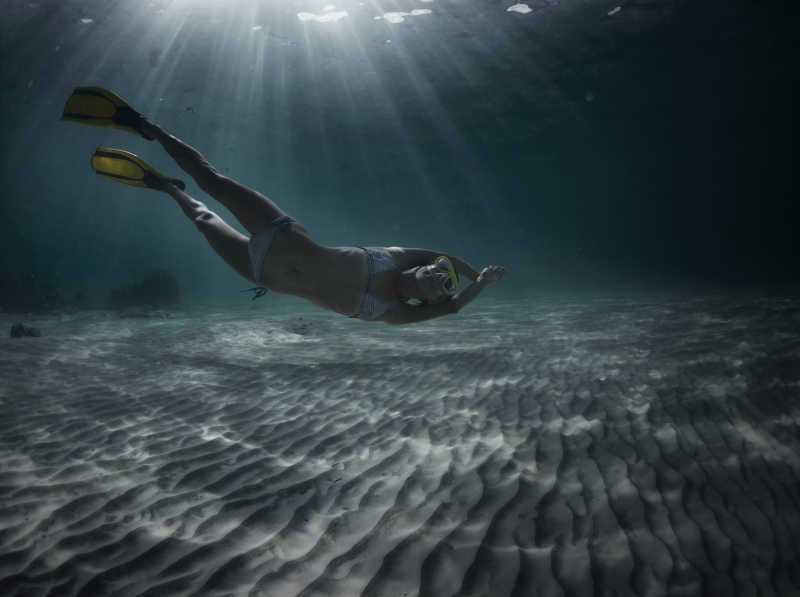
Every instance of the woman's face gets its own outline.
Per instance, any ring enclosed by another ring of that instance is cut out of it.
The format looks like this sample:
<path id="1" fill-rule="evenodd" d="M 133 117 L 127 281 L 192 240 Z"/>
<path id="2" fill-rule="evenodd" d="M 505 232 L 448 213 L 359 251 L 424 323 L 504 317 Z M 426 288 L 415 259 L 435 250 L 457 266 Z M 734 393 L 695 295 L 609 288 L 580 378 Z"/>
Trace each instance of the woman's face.
<path id="1" fill-rule="evenodd" d="M 443 280 L 446 276 L 446 272 L 442 272 L 436 265 L 427 265 L 419 268 L 415 274 L 416 280 L 426 302 L 431 303 L 437 303 L 445 300 L 449 297 L 444 291 L 442 287 Z"/>

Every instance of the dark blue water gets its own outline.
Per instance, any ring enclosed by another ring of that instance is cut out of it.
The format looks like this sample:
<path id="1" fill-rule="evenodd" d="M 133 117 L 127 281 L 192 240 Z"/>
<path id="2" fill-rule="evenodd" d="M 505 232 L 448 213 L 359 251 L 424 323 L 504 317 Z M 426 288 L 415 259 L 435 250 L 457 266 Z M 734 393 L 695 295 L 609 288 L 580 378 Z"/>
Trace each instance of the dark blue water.
<path id="1" fill-rule="evenodd" d="M 160 149 L 124 133 L 57 121 L 64 101 L 76 85 L 102 85 L 115 90 L 142 112 L 202 151 L 219 170 L 267 194 L 326 244 L 424 246 L 460 254 L 478 266 L 501 262 L 512 272 L 503 287 L 511 295 L 564 292 L 625 293 L 672 289 L 779 289 L 796 285 L 793 180 L 790 148 L 797 73 L 789 59 L 792 38 L 786 3 L 657 1 L 651 2 L 533 2 L 529 13 L 509 12 L 512 2 L 344 2 L 327 11 L 322 3 L 286 2 L 157 2 L 143 6 L 120 2 L 7 2 L 2 19 L 2 180 L 2 268 L 8 274 L 32 274 L 66 292 L 81 289 L 99 301 L 111 285 L 128 281 L 157 266 L 171 269 L 192 301 L 229 300 L 235 279 L 173 205 L 151 195 L 95 179 L 87 162 L 96 145 L 127 148 L 174 176 L 180 173 Z M 327 23 L 297 15 L 336 16 Z M 231 220 L 223 207 L 209 205 Z M 196 186 L 189 191 L 207 200 Z"/>
<path id="2" fill-rule="evenodd" d="M 0 20 L 0 333 L 22 322 L 40 335 L 0 339 L 0 585 L 10 595 L 796 595 L 800 589 L 797 411 L 800 376 L 794 140 L 797 70 L 791 51 L 796 36 L 788 2 L 652 0 L 342 2 L 5 0 Z M 59 121 L 65 100 L 79 84 L 112 88 L 153 121 L 199 149 L 220 172 L 267 195 L 325 245 L 425 247 L 459 256 L 477 267 L 504 265 L 507 276 L 456 315 L 403 328 L 353 320 L 274 292 L 252 303 L 242 280 L 221 260 L 169 196 L 98 178 L 88 160 L 99 144 L 133 151 L 165 173 L 187 179 L 187 191 L 244 233 L 232 214 L 200 190 L 158 146 L 126 132 Z"/>

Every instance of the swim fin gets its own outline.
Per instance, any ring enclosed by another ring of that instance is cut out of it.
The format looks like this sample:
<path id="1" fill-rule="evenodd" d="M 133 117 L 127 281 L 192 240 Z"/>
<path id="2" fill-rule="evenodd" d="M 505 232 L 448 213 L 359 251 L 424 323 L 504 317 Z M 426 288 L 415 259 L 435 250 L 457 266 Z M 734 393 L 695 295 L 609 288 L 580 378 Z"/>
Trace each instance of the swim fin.
<path id="1" fill-rule="evenodd" d="M 133 153 L 118 149 L 98 147 L 91 159 L 91 165 L 97 174 L 107 177 L 119 182 L 133 186 L 160 189 L 159 182 L 169 182 L 184 191 L 186 185 L 180 179 L 171 178 L 155 169 Z"/>
<path id="2" fill-rule="evenodd" d="M 77 87 L 66 103 L 61 119 L 97 126 L 113 127 L 140 135 L 146 139 L 152 140 L 153 138 L 143 133 L 141 129 L 145 119 L 121 98 L 109 90 L 99 87 Z"/>

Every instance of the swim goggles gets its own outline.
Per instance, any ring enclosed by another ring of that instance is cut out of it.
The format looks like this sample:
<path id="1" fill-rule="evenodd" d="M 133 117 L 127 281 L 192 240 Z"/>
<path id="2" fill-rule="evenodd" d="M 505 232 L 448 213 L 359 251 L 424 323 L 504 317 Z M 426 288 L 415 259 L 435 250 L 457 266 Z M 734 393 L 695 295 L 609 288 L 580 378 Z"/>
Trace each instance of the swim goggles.
<path id="1" fill-rule="evenodd" d="M 434 265 L 438 268 L 447 272 L 447 276 L 442 279 L 442 289 L 446 294 L 451 296 L 456 294 L 458 292 L 459 284 L 458 276 L 450 259 L 446 256 L 438 256 L 434 262 Z"/>

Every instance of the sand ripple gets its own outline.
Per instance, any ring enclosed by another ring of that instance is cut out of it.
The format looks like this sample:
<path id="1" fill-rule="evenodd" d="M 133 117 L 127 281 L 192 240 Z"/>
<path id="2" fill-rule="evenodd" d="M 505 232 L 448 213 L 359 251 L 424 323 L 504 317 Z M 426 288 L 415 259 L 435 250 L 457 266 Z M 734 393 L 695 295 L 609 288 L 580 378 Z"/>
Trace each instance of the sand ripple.
<path id="1" fill-rule="evenodd" d="M 175 314 L 167 320 L 119 320 L 102 313 L 38 320 L 43 338 L 1 341 L 0 376 L 0 585 L 8 595 L 423 595 L 798 595 L 800 587 L 800 301 L 785 299 L 739 301 L 707 299 L 688 301 L 599 301 L 582 304 L 499 304 L 419 326 L 396 328 L 325 316 L 264 320 L 261 312 Z"/>

